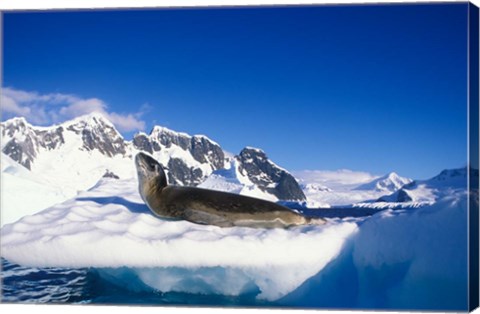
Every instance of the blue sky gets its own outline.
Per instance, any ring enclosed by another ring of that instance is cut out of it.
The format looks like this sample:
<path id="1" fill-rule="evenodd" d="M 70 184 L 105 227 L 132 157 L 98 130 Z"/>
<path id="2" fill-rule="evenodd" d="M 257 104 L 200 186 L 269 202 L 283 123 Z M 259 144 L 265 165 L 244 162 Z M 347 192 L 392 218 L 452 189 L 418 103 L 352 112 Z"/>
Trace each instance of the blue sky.
<path id="1" fill-rule="evenodd" d="M 129 139 L 139 128 L 149 132 L 154 123 L 192 134 L 205 134 L 235 154 L 246 146 L 262 147 L 273 161 L 290 170 L 317 169 L 350 169 L 382 174 L 391 171 L 414 178 L 429 178 L 443 169 L 466 166 L 467 4 L 433 5 L 334 6 L 271 8 L 56 12 L 44 13 L 5 13 L 3 17 L 3 84 L 11 98 L 2 105 L 3 119 L 23 114 L 38 124 L 50 124 L 94 109 L 108 113 Z"/>

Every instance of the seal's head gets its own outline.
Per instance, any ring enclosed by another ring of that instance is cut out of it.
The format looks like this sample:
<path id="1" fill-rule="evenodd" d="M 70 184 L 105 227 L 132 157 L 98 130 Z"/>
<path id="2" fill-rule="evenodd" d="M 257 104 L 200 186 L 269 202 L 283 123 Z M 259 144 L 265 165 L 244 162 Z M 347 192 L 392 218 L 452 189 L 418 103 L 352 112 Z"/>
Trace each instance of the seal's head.
<path id="1" fill-rule="evenodd" d="M 137 171 L 139 183 L 139 190 L 140 194 L 145 202 L 147 202 L 147 197 L 156 193 L 160 191 L 167 186 L 167 182 L 166 175 L 161 165 L 154 159 L 146 154 L 140 152 L 136 155 L 135 160 Z"/>

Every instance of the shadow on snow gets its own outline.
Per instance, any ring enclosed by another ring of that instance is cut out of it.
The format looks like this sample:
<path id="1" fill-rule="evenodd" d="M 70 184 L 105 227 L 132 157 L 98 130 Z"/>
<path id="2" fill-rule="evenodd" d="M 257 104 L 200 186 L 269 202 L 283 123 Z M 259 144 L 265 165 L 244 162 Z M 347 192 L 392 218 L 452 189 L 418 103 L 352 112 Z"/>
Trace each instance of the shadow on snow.
<path id="1" fill-rule="evenodd" d="M 120 205 L 125 207 L 133 213 L 142 214 L 148 214 L 153 215 L 149 209 L 145 204 L 141 203 L 137 203 L 129 201 L 121 197 L 113 196 L 109 197 L 88 197 L 78 198 L 79 201 L 88 201 L 97 203 L 101 205 L 114 204 Z"/>

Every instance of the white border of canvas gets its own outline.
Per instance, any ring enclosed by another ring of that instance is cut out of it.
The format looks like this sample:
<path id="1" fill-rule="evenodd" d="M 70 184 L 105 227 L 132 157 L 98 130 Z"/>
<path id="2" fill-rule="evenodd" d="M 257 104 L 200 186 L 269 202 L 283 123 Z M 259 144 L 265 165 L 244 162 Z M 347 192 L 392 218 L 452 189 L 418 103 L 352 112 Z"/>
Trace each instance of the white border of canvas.
<path id="1" fill-rule="evenodd" d="M 17 10 L 71 9 L 110 8 L 174 7 L 209 6 L 233 6 L 256 5 L 279 5 L 324 4 L 353 4 L 380 3 L 408 3 L 431 2 L 467 2 L 452 0 L 435 0 L 431 1 L 417 0 L 303 0 L 187 0 L 61 0 L 0 0 L 0 11 Z M 62 314 L 67 312 L 71 314 L 84 314 L 85 310 L 93 314 L 104 314 L 114 312 L 118 314 L 129 314 L 133 312 L 137 314 L 156 314 L 160 311 L 176 314 L 225 314 L 245 313 L 250 314 L 282 314 L 311 313 L 313 310 L 271 309 L 248 309 L 181 307 L 131 306 L 62 305 L 30 305 L 0 304 L 0 312 L 14 314 L 24 312 L 40 314 Z M 318 313 L 339 314 L 366 313 L 364 314 L 403 313 L 407 312 L 356 311 L 317 310 Z M 472 3 L 480 7 L 480 0 L 471 0 Z M 480 313 L 480 308 L 472 313 Z"/>

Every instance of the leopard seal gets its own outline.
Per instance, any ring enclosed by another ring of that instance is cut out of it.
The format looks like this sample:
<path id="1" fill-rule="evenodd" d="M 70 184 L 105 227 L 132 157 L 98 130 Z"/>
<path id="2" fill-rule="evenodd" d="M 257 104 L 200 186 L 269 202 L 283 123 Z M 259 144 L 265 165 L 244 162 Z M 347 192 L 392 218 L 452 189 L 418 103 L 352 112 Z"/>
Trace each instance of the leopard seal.
<path id="1" fill-rule="evenodd" d="M 165 219 L 184 220 L 199 224 L 210 225 L 225 227 L 239 226 L 261 228 L 287 228 L 293 226 L 312 224 L 324 224 L 324 220 L 320 218 L 308 218 L 281 205 L 272 202 L 236 194 L 193 187 L 168 185 L 166 174 L 160 163 L 145 153 L 140 152 L 136 155 L 135 160 L 139 184 L 139 192 L 142 198 L 151 211 L 157 216 Z"/>

